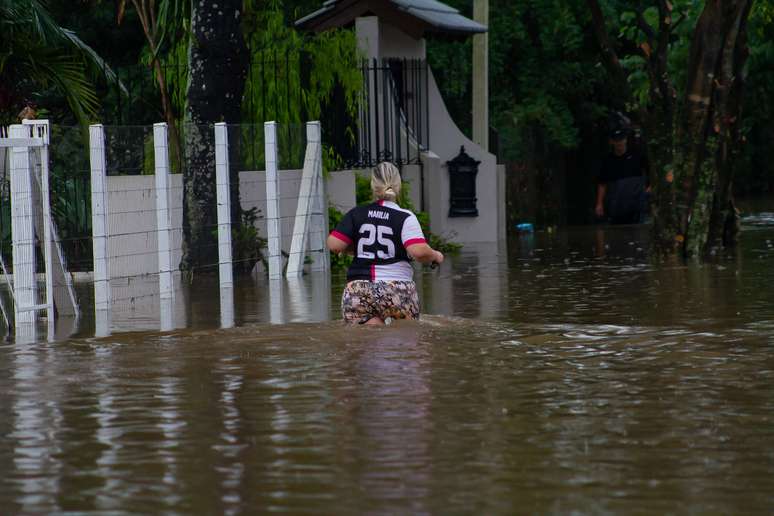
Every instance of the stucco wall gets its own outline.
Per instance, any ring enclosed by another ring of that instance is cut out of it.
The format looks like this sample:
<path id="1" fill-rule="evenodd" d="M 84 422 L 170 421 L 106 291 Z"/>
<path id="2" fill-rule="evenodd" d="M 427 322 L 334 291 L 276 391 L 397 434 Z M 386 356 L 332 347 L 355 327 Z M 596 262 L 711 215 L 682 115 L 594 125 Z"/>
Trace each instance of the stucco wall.
<path id="1" fill-rule="evenodd" d="M 108 201 L 108 244 L 109 270 L 112 278 L 134 276 L 158 272 L 156 203 L 155 192 L 155 177 L 151 175 L 139 176 L 107 176 Z M 169 204 L 172 232 L 172 264 L 180 264 L 182 237 L 182 175 L 174 174 L 170 176 Z"/>
<path id="2" fill-rule="evenodd" d="M 422 154 L 423 169 L 411 170 L 403 175 L 413 180 L 412 197 L 415 207 L 420 208 L 420 189 L 419 172 L 424 174 L 424 189 L 425 211 L 429 212 L 432 231 L 462 243 L 485 242 L 495 242 L 504 237 L 505 212 L 504 185 L 504 169 L 498 168 L 495 156 L 474 143 L 461 132 L 449 114 L 431 71 L 428 75 L 429 151 Z M 415 39 L 394 26 L 383 22 L 375 17 L 364 17 L 356 19 L 356 30 L 359 43 L 367 56 L 380 58 L 397 57 L 413 59 L 426 59 L 425 39 Z M 449 217 L 450 185 L 446 163 L 458 155 L 463 145 L 468 155 L 480 162 L 476 183 L 477 207 L 480 214 L 476 217 Z M 376 101 L 384 101 L 380 95 Z"/>
<path id="3" fill-rule="evenodd" d="M 431 230 L 443 235 L 455 234 L 454 239 L 460 242 L 494 242 L 499 240 L 502 210 L 499 206 L 502 197 L 498 192 L 498 170 L 495 156 L 484 150 L 465 136 L 451 119 L 431 72 L 428 78 L 430 131 L 430 152 L 423 155 L 423 162 L 426 166 L 426 197 L 430 214 Z M 449 217 L 450 195 L 449 175 L 446 163 L 458 155 L 463 145 L 468 155 L 480 162 L 476 182 L 477 207 L 479 212 L 478 217 Z"/>
<path id="4" fill-rule="evenodd" d="M 382 22 L 379 24 L 380 52 L 380 57 L 387 58 L 398 57 L 396 58 L 419 59 L 425 59 L 426 54 L 425 43 L 424 39 L 415 39 L 392 25 Z"/>

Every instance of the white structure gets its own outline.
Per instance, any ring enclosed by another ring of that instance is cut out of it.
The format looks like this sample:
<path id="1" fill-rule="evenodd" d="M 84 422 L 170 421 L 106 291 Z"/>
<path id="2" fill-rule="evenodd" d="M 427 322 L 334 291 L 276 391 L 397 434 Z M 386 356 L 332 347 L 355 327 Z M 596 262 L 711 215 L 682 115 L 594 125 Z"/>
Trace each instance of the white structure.
<path id="1" fill-rule="evenodd" d="M 14 314 L 17 338 L 34 340 L 37 312 L 45 310 L 48 324 L 49 338 L 53 339 L 55 314 L 78 316 L 78 306 L 60 246 L 50 208 L 48 151 L 50 128 L 48 120 L 26 120 L 20 125 L 14 125 L 0 131 L 0 148 L 9 149 L 10 165 L 13 284 L 9 288 L 14 304 Z M 38 244 L 42 247 L 45 288 L 43 300 L 39 298 L 36 264 L 36 248 Z M 2 261 L 3 271 L 7 281 L 7 269 Z M 4 315 L 8 316 L 7 311 L 3 308 Z"/>
<path id="2" fill-rule="evenodd" d="M 90 125 L 91 206 L 92 210 L 92 239 L 93 261 L 93 274 L 95 297 L 95 311 L 108 310 L 110 305 L 110 278 L 108 252 L 108 214 L 105 146 L 104 127 L 100 124 Z"/>
<path id="3" fill-rule="evenodd" d="M 277 132 L 277 122 L 265 122 L 265 133 L 266 199 L 266 217 L 268 246 L 268 267 L 270 280 L 282 277 L 283 262 L 282 257 L 282 232 L 280 228 L 279 185 L 278 171 L 279 167 L 279 160 Z"/>
<path id="4" fill-rule="evenodd" d="M 327 202 L 325 198 L 322 164 L 322 149 L 321 130 L 319 122 L 309 122 L 307 126 L 307 146 L 302 179 L 298 199 L 292 239 L 287 268 L 287 277 L 297 277 L 302 275 L 304 262 L 308 246 L 312 262 L 311 270 L 320 271 L 327 271 L 329 267 L 329 254 L 325 243 L 328 232 L 327 213 Z"/>
<path id="5" fill-rule="evenodd" d="M 496 157 L 468 138 L 459 130 L 447 111 L 431 70 L 425 66 L 413 80 L 406 81 L 406 67 L 401 73 L 390 68 L 400 60 L 418 60 L 424 64 L 426 57 L 425 35 L 442 34 L 447 37 L 465 37 L 486 32 L 486 27 L 459 14 L 457 10 L 435 0 L 386 0 L 382 2 L 329 0 L 317 11 L 297 21 L 296 26 L 308 30 L 321 31 L 338 27 L 354 27 L 361 50 L 369 61 L 386 78 L 366 81 L 369 112 L 360 120 L 360 145 L 369 150 L 376 161 L 415 154 L 419 156 L 418 164 L 403 166 L 402 176 L 411 183 L 416 206 L 429 212 L 431 229 L 440 235 L 453 235 L 453 239 L 462 243 L 494 242 L 505 238 L 505 168 L 497 164 Z M 447 163 L 460 154 L 461 147 L 475 160 L 480 162 L 475 184 L 477 216 L 450 216 L 451 187 Z M 382 151 L 390 147 L 391 157 Z M 421 98 L 423 102 L 417 105 L 412 103 Z M 476 84 L 484 90 L 488 86 Z M 391 115 L 390 106 L 397 115 Z M 424 207 L 418 201 L 424 199 Z"/>
<path id="6" fill-rule="evenodd" d="M 221 289 L 233 287 L 232 247 L 231 228 L 231 204 L 229 170 L 228 133 L 226 123 L 216 123 L 215 128 L 216 187 L 217 205 L 218 235 L 219 279 Z"/>

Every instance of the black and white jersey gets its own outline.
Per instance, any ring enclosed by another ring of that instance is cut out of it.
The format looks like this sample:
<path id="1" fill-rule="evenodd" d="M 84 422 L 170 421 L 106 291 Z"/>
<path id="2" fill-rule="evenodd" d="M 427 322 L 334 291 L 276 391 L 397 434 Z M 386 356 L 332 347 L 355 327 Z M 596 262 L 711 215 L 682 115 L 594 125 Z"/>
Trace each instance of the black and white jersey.
<path id="1" fill-rule="evenodd" d="M 348 281 L 359 280 L 382 281 L 410 281 L 413 277 L 413 269 L 406 248 L 412 245 L 426 242 L 417 218 L 411 211 L 401 208 L 394 202 L 382 200 L 368 205 L 355 207 L 346 214 L 331 235 L 348 244 L 353 245 L 355 257 L 347 275 Z"/>

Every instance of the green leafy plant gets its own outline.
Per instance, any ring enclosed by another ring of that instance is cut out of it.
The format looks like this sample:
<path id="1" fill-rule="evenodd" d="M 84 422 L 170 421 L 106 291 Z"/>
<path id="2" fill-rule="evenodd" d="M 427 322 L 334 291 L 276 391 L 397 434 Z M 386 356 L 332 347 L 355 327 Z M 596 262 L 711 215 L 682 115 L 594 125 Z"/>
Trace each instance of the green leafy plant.
<path id="1" fill-rule="evenodd" d="M 256 263 L 260 261 L 267 267 L 267 262 L 262 250 L 266 248 L 267 244 L 267 240 L 259 235 L 258 231 L 255 225 L 260 216 L 260 210 L 254 207 L 248 210 L 242 210 L 240 224 L 232 226 L 232 258 L 234 270 L 239 273 L 247 273 L 251 272 Z M 217 237 L 218 229 L 212 231 L 213 236 Z"/>
<path id="2" fill-rule="evenodd" d="M 19 103 L 23 102 L 25 96 L 35 97 L 38 92 L 52 89 L 65 100 L 77 120 L 84 126 L 97 114 L 99 102 L 89 75 L 89 71 L 102 70 L 109 81 L 118 82 L 114 72 L 96 51 L 82 41 L 74 32 L 59 26 L 47 9 L 44 3 L 37 0 L 0 0 L 0 74 L 3 78 L 3 83 L 0 87 L 0 108 L 3 122 L 15 121 Z"/>
<path id="3" fill-rule="evenodd" d="M 347 254 L 331 253 L 330 258 L 331 270 L 339 270 L 346 269 L 351 265 L 353 258 L 352 256 Z M 335 228 L 339 224 L 344 215 L 341 211 L 330 205 L 328 212 L 329 220 L 329 228 Z"/>
<path id="4" fill-rule="evenodd" d="M 343 92 L 347 114 L 353 118 L 357 116 L 363 85 L 359 66 L 360 56 L 354 31 L 340 29 L 330 30 L 317 34 L 301 34 L 286 22 L 283 4 L 280 0 L 271 0 L 265 4 L 254 0 L 246 0 L 243 27 L 251 58 L 242 105 L 242 118 L 245 123 L 258 124 L 271 120 L 278 121 L 280 161 L 286 168 L 298 168 L 302 166 L 305 144 L 303 123 L 308 120 L 319 120 L 337 87 Z M 244 162 L 247 168 L 260 170 L 263 160 L 262 130 L 251 134 L 256 142 L 245 142 Z M 324 171 L 340 168 L 341 160 L 327 144 L 323 150 Z M 349 138 L 355 138 L 350 131 Z"/>
<path id="5" fill-rule="evenodd" d="M 234 254 L 234 267 L 237 272 L 251 272 L 256 262 L 261 261 L 266 265 L 266 260 L 262 251 L 267 245 L 267 240 L 259 235 L 255 225 L 260 213 L 256 207 L 250 209 L 241 211 L 241 224 L 237 227 L 232 229 L 232 247 Z"/>

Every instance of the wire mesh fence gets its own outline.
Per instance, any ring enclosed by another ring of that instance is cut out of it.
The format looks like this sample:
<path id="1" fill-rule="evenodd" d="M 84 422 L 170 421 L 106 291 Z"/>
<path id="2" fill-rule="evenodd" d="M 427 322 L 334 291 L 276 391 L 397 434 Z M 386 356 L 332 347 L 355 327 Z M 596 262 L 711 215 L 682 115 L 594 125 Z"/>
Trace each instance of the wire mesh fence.
<path id="1" fill-rule="evenodd" d="M 218 187 L 227 188 L 230 200 L 228 231 L 231 255 L 230 262 L 237 273 L 251 272 L 257 264 L 266 264 L 270 228 L 267 219 L 269 202 L 276 202 L 278 209 L 273 219 L 279 229 L 279 252 L 288 253 L 294 234 L 307 150 L 305 125 L 278 124 L 276 128 L 277 170 L 275 183 L 267 184 L 265 134 L 263 125 L 226 125 L 228 137 L 228 165 L 225 183 L 216 177 L 216 139 L 213 125 L 187 125 L 180 127 L 177 151 L 170 132 L 166 132 L 166 152 L 160 153 L 158 135 L 152 138 L 154 175 L 147 175 L 148 128 L 105 127 L 105 146 L 109 146 L 112 134 L 124 132 L 123 142 L 134 141 L 120 152 L 106 151 L 106 171 L 117 170 L 144 171 L 140 174 L 106 175 L 107 235 L 107 259 L 113 304 L 134 303 L 145 297 L 164 294 L 149 286 L 154 282 L 137 282 L 132 278 L 187 272 L 193 275 L 216 273 L 223 259 L 219 250 L 219 232 L 224 224 L 218 215 L 219 204 Z M 322 216 L 324 210 L 318 209 L 315 215 Z"/>
<path id="2" fill-rule="evenodd" d="M 40 155 L 23 176 L 29 178 L 49 178 L 50 190 L 50 213 L 57 229 L 54 239 L 60 244 L 64 271 L 87 273 L 76 277 L 94 281 L 94 306 L 97 311 L 108 308 L 117 313 L 129 310 L 164 314 L 165 301 L 174 298 L 183 271 L 195 276 L 220 273 L 222 288 L 224 267 L 237 273 L 254 272 L 256 265 L 265 267 L 271 255 L 278 259 L 280 275 L 289 255 L 315 269 L 327 255 L 323 245 L 327 224 L 319 123 L 266 125 L 182 125 L 174 133 L 164 124 L 129 126 L 92 126 L 86 136 L 79 127 L 54 127 L 51 131 L 50 157 Z M 26 262 L 20 262 L 18 234 L 11 239 L 11 218 L 20 216 L 9 201 L 8 159 L 0 155 L 0 231 L 9 238 L 3 241 L 3 257 L 10 267 L 34 266 L 39 272 L 43 253 L 31 251 Z M 33 211 L 45 211 L 45 204 L 32 185 L 25 197 L 13 197 L 33 206 Z M 45 224 L 30 230 L 24 245 L 38 246 Z M 37 291 L 30 305 L 41 304 L 41 294 Z M 354 175 L 347 187 L 354 200 Z M 50 171 L 44 172 L 41 164 L 51 162 Z"/>

